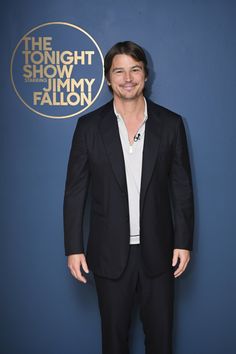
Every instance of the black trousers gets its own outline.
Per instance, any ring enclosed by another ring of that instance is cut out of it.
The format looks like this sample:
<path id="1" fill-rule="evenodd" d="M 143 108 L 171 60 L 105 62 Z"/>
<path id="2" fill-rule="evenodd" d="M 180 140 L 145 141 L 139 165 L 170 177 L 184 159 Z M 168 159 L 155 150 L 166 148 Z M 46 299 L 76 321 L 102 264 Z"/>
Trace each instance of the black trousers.
<path id="1" fill-rule="evenodd" d="M 127 266 L 119 279 L 109 279 L 94 275 L 98 298 L 102 329 L 102 354 L 129 354 L 128 334 L 130 326 L 135 293 L 137 295 L 139 310 L 145 336 L 145 354 L 172 354 L 172 335 L 173 315 L 174 293 L 174 280 L 173 269 L 157 277 L 148 277 L 143 270 L 141 259 L 140 245 L 131 245 Z"/>

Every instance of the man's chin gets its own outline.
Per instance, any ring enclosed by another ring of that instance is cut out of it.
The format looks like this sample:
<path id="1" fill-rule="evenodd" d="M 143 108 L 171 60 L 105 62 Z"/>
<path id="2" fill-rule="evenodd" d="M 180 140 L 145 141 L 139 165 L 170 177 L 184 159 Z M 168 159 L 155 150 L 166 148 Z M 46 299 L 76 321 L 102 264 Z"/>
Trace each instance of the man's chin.
<path id="1" fill-rule="evenodd" d="M 143 91 L 142 93 L 133 94 L 129 93 L 131 94 L 121 94 L 119 97 L 120 99 L 129 101 L 136 100 L 140 97 L 144 96 L 143 95 Z"/>

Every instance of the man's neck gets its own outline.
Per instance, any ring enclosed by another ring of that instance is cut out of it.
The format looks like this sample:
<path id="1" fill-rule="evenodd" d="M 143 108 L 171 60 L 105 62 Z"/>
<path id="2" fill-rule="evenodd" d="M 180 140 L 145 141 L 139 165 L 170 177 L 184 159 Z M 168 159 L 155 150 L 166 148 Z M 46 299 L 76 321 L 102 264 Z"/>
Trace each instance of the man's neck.
<path id="1" fill-rule="evenodd" d="M 115 97 L 114 98 L 114 102 L 116 110 L 123 118 L 130 120 L 136 119 L 141 120 L 143 119 L 144 109 L 145 107 L 144 96 L 141 96 L 136 99 L 130 100 L 125 100 Z"/>

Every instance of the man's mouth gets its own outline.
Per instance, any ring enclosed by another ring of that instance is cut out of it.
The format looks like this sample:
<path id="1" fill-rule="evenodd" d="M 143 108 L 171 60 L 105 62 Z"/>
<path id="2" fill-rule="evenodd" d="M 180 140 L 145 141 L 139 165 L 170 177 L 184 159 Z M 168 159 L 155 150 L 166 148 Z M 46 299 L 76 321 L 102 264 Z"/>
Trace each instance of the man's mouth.
<path id="1" fill-rule="evenodd" d="M 131 85 L 123 85 L 122 88 L 129 91 L 130 90 L 131 90 L 137 85 L 133 84 Z"/>

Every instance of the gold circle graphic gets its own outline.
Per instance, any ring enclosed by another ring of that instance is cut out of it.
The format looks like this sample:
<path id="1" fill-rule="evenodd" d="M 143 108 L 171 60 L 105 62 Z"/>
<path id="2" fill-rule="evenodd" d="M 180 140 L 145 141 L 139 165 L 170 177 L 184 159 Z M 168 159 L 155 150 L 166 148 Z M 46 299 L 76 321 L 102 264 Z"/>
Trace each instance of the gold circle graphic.
<path id="1" fill-rule="evenodd" d="M 102 70 L 102 78 L 100 86 L 98 91 L 95 97 L 94 98 L 87 106 L 80 110 L 72 114 L 64 116 L 54 116 L 45 114 L 38 111 L 33 108 L 28 104 L 27 104 L 21 96 L 16 87 L 13 76 L 13 64 L 16 52 L 18 48 L 24 39 L 26 37 L 32 32 L 42 27 L 48 26 L 51 25 L 62 25 L 69 26 L 78 30 L 84 33 L 93 42 L 97 49 L 99 53 L 101 58 L 102 65 L 103 67 L 104 61 L 103 56 L 100 48 L 93 37 L 83 29 L 73 24 L 72 24 L 65 22 L 47 22 L 49 23 L 44 23 L 35 27 L 29 31 L 20 39 L 15 48 L 12 55 L 10 66 L 10 74 L 11 80 L 14 90 L 16 93 L 18 97 L 26 107 L 35 113 L 44 117 L 48 118 L 59 119 L 70 118 L 77 115 L 81 113 L 90 107 L 95 101 L 98 97 L 102 89 L 104 82 L 104 70 Z"/>

